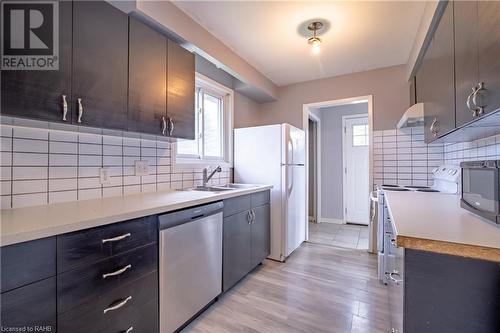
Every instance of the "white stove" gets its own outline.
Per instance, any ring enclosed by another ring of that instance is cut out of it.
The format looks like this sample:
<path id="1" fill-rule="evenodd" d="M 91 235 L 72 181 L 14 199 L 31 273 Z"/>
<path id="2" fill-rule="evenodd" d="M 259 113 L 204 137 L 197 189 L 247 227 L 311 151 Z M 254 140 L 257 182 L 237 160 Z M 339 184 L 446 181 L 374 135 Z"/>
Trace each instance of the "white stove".
<path id="1" fill-rule="evenodd" d="M 379 279 L 382 283 L 387 284 L 387 275 L 389 271 L 388 264 L 390 261 L 391 243 L 394 243 L 393 229 L 391 220 L 384 194 L 385 192 L 398 191 L 431 192 L 436 192 L 450 194 L 457 194 L 459 190 L 460 174 L 460 168 L 455 166 L 447 165 L 443 165 L 432 170 L 433 176 L 433 185 L 428 187 L 426 186 L 411 186 L 392 184 L 382 184 L 377 186 L 376 197 L 372 199 L 377 202 L 378 217 L 377 220 L 377 241 L 378 263 L 378 271 Z"/>

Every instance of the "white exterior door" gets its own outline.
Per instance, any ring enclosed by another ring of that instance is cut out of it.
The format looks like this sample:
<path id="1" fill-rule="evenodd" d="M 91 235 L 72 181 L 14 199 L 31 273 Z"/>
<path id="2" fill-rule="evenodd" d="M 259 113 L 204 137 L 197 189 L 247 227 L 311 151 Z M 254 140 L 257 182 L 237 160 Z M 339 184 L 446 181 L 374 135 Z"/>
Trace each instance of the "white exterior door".
<path id="1" fill-rule="evenodd" d="M 344 190 L 344 220 L 348 222 L 368 225 L 369 221 L 369 140 L 368 116 L 362 116 L 360 117 L 344 117 L 343 153 L 344 159 Z"/>

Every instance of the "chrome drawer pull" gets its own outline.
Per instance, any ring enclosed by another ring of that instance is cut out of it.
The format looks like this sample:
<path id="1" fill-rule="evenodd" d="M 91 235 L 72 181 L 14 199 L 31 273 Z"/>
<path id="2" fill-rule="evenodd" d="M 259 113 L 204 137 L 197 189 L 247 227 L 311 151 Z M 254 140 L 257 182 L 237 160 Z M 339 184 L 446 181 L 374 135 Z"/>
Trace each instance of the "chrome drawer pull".
<path id="1" fill-rule="evenodd" d="M 132 265 L 130 264 L 114 272 L 108 273 L 102 275 L 102 278 L 105 279 L 109 277 L 115 276 L 119 275 L 132 268 Z"/>
<path id="2" fill-rule="evenodd" d="M 385 273 L 386 277 L 388 278 L 397 285 L 399 285 L 399 284 L 404 281 L 401 279 L 397 279 L 393 276 L 400 276 L 400 273 L 396 270 L 394 270 L 394 271 L 390 273 L 388 272 Z"/>
<path id="3" fill-rule="evenodd" d="M 123 332 L 125 333 L 129 333 L 133 331 L 133 326 L 129 327 L 126 331 Z"/>
<path id="4" fill-rule="evenodd" d="M 128 297 L 121 301 L 115 305 L 113 305 L 103 310 L 104 315 L 105 314 L 110 311 L 113 311 L 119 309 L 125 305 L 126 303 L 132 299 L 132 296 L 128 296 Z"/>
<path id="5" fill-rule="evenodd" d="M 131 233 L 128 233 L 118 236 L 112 238 L 104 239 L 102 241 L 103 244 L 108 242 L 112 242 L 119 241 L 131 236 Z"/>
<path id="6" fill-rule="evenodd" d="M 82 122 L 82 118 L 84 110 L 82 102 L 82 98 L 77 98 L 78 106 L 78 114 L 77 123 L 81 123 Z"/>
<path id="7" fill-rule="evenodd" d="M 63 116 L 62 120 L 65 121 L 67 121 L 68 103 L 67 102 L 66 95 L 62 95 L 62 102 Z"/>

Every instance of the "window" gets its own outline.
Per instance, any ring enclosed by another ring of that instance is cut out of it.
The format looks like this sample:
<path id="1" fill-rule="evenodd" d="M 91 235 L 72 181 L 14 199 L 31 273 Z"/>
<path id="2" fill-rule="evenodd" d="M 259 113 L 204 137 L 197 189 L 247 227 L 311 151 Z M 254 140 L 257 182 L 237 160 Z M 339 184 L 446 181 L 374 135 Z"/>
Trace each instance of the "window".
<path id="1" fill-rule="evenodd" d="M 233 91 L 206 77 L 197 73 L 196 76 L 196 93 L 194 97 L 196 102 L 195 140 L 178 140 L 176 146 L 176 164 L 190 164 L 209 163 L 218 164 L 231 162 L 232 130 L 232 105 Z"/>
<path id="2" fill-rule="evenodd" d="M 354 147 L 359 146 L 368 146 L 369 142 L 368 124 L 364 124 L 362 125 L 352 125 L 353 141 L 352 139 L 353 145 Z"/>

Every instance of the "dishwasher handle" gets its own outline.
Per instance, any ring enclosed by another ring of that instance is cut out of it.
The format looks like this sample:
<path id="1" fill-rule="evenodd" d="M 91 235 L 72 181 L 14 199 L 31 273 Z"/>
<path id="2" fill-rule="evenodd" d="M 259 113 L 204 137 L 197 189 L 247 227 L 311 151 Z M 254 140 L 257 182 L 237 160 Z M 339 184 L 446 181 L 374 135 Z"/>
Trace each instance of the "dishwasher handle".
<path id="1" fill-rule="evenodd" d="M 174 227 L 179 225 L 222 212 L 223 210 L 223 201 L 213 203 L 209 204 L 190 208 L 162 215 L 159 216 L 159 230 L 162 230 Z"/>

